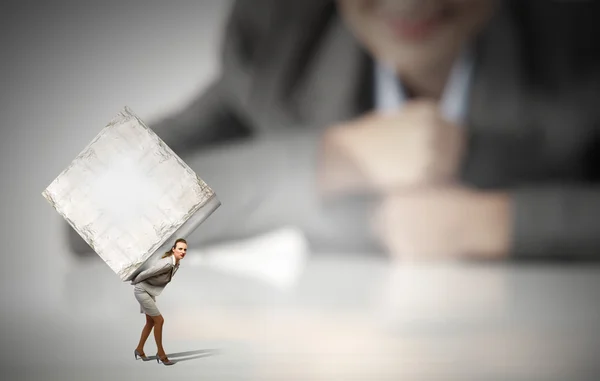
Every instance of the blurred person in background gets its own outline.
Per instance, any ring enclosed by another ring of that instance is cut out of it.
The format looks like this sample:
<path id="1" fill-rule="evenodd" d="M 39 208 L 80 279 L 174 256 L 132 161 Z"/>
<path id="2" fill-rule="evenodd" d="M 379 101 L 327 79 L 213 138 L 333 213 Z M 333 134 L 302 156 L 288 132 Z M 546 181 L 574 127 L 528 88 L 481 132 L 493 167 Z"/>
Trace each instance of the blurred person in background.
<path id="1" fill-rule="evenodd" d="M 191 103 L 150 127 L 216 191 L 223 205 L 207 223 L 187 238 L 193 246 L 249 237 L 283 226 L 296 226 L 304 232 L 314 251 L 388 253 L 400 258 L 476 257 L 489 259 L 595 257 L 600 249 L 600 206 L 598 150 L 600 124 L 598 50 L 593 40 L 595 17 L 600 14 L 597 2 L 469 0 L 310 0 L 287 2 L 271 0 L 235 1 L 226 28 L 220 76 Z M 71 228 L 71 245 L 76 252 L 90 250 Z"/>

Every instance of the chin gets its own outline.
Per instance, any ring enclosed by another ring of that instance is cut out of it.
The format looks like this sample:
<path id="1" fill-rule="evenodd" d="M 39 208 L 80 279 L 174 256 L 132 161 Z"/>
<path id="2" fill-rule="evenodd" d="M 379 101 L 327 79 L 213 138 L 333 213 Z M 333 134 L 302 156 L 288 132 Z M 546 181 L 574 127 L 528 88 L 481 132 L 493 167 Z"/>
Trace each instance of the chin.
<path id="1" fill-rule="evenodd" d="M 387 36 L 371 36 L 371 44 L 374 55 L 379 59 L 398 68 L 404 68 L 406 69 L 430 66 L 435 63 L 444 60 L 455 53 L 460 49 L 462 41 L 458 41 L 445 35 L 441 31 L 426 41 L 418 43 L 406 43 L 397 41 Z"/>

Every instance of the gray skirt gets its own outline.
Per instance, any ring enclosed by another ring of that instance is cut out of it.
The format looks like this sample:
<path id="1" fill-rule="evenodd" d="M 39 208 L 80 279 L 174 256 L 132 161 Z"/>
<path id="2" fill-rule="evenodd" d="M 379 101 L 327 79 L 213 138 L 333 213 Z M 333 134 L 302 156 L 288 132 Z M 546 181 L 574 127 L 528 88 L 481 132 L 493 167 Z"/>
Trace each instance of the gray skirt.
<path id="1" fill-rule="evenodd" d="M 134 289 L 134 295 L 140 305 L 140 313 L 146 314 L 150 316 L 157 316 L 162 315 L 156 305 L 156 301 L 155 297 L 151 295 L 146 291 L 140 287 L 136 286 Z"/>

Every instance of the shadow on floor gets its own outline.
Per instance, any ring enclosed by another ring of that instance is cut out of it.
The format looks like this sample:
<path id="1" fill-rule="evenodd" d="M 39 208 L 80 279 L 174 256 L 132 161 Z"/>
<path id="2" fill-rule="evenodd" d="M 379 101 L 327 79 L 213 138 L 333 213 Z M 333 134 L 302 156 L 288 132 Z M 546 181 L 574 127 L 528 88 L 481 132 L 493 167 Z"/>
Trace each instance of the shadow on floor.
<path id="1" fill-rule="evenodd" d="M 206 349 L 202 350 L 198 350 L 182 352 L 172 353 L 166 353 L 168 359 L 176 363 L 178 362 L 191 360 L 215 355 L 219 353 L 219 350 L 215 349 Z M 156 354 L 152 356 L 148 356 L 148 359 L 156 361 L 157 357 Z"/>

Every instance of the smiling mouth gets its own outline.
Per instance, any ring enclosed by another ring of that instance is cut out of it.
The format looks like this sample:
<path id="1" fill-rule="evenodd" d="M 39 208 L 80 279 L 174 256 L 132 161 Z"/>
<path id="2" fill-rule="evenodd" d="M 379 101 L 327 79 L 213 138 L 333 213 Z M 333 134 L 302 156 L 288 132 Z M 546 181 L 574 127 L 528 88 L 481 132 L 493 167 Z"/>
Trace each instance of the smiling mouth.
<path id="1" fill-rule="evenodd" d="M 390 9 L 382 9 L 379 13 L 386 26 L 395 37 L 403 39 L 416 41 L 425 39 L 430 36 L 437 29 L 451 18 L 453 13 L 451 9 L 445 7 L 418 16 L 407 12 Z"/>

